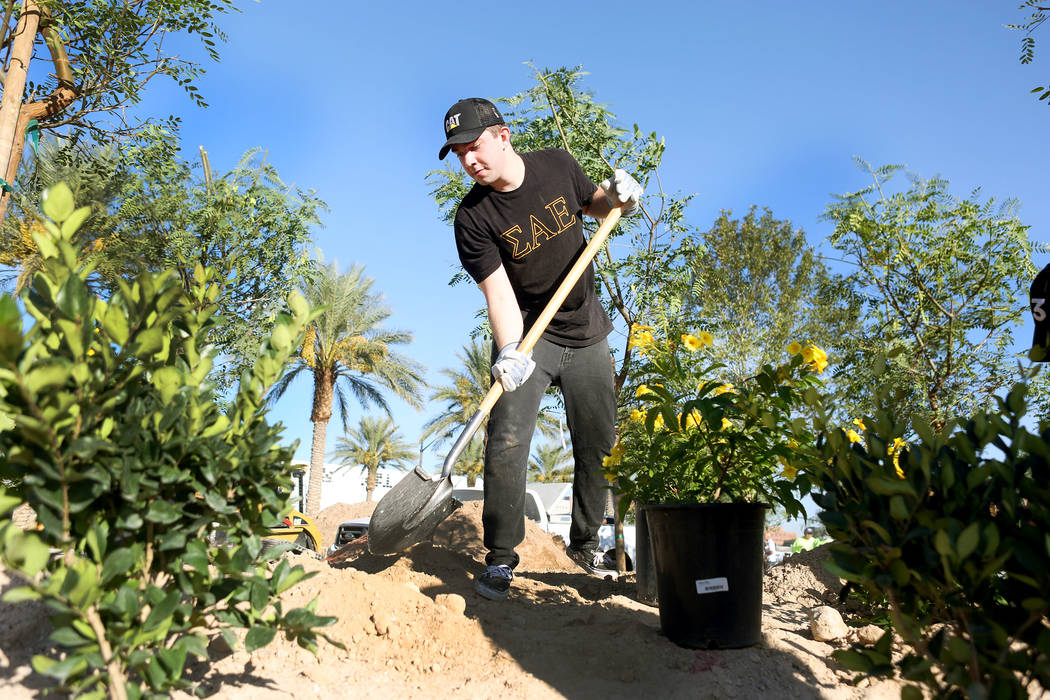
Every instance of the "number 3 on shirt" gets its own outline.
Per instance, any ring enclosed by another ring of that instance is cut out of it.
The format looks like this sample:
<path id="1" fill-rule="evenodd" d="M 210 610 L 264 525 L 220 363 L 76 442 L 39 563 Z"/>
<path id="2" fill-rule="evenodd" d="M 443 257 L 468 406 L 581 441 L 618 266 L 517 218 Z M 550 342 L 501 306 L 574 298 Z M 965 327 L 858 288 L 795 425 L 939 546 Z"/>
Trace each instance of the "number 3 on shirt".
<path id="1" fill-rule="evenodd" d="M 1046 311 L 1043 307 L 1046 300 L 1045 298 L 1031 298 L 1031 310 L 1033 318 L 1037 322 L 1043 322 L 1046 318 Z"/>

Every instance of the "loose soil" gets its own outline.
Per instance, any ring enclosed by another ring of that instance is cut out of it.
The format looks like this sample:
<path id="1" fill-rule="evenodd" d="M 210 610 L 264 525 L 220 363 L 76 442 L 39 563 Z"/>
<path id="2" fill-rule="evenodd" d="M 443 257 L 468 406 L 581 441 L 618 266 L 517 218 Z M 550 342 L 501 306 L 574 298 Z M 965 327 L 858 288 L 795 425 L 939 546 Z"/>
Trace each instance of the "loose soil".
<path id="1" fill-rule="evenodd" d="M 827 555 L 821 548 L 794 556 L 769 571 L 764 580 L 762 643 L 740 650 L 693 650 L 678 647 L 661 634 L 658 609 L 638 602 L 632 574 L 619 581 L 600 580 L 582 573 L 564 554 L 564 544 L 529 522 L 509 600 L 496 602 L 483 599 L 473 591 L 473 577 L 483 569 L 480 502 L 472 502 L 452 514 L 436 531 L 433 540 L 391 557 L 365 554 L 339 567 L 301 555 L 292 559 L 317 575 L 283 594 L 285 607 L 299 607 L 317 597 L 318 613 L 339 618 L 326 632 L 346 646 L 344 650 L 323 641 L 316 656 L 281 638 L 253 654 L 230 650 L 218 640 L 211 645 L 211 662 L 192 665 L 190 675 L 207 695 L 217 698 L 267 699 L 376 697 L 381 698 L 604 698 L 900 698 L 899 683 L 859 678 L 839 667 L 830 654 L 849 642 L 821 643 L 810 634 L 809 610 L 820 605 L 837 606 L 840 583 L 820 565 Z M 45 606 L 32 603 L 0 604 L 0 698 L 38 698 L 50 684 L 28 666 L 32 655 L 49 649 Z M 369 516 L 375 504 L 338 504 L 322 511 L 318 523 L 327 539 L 341 520 Z M 0 591 L 14 584 L 0 570 Z"/>

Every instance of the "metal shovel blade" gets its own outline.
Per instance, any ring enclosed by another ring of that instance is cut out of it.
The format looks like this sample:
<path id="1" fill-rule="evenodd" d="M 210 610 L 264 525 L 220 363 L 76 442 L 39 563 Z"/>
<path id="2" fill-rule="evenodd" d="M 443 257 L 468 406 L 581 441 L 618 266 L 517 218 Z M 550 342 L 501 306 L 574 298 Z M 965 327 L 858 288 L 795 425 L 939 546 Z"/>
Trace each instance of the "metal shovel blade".
<path id="1" fill-rule="evenodd" d="M 371 554 L 390 554 L 403 550 L 428 538 L 437 526 L 462 504 L 451 496 L 453 488 L 450 478 L 433 478 L 417 467 L 397 483 L 380 501 L 370 518 L 368 546 Z"/>

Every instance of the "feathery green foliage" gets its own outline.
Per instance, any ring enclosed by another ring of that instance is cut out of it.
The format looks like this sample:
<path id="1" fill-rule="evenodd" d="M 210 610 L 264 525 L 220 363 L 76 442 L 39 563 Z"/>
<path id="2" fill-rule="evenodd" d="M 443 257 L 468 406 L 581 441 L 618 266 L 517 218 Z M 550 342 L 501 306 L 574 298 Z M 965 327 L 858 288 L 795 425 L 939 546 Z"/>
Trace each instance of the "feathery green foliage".
<path id="1" fill-rule="evenodd" d="M 836 225 L 830 241 L 856 269 L 851 277 L 864 304 L 862 323 L 836 373 L 836 380 L 855 415 L 870 412 L 875 388 L 887 384 L 896 394 L 900 413 L 940 427 L 953 417 L 970 415 L 1019 378 L 1017 360 L 1009 355 L 1013 342 L 1013 328 L 1027 316 L 1027 289 L 1036 271 L 1031 261 L 1032 246 L 1010 200 L 998 206 L 994 199 L 978 202 L 979 191 L 960 201 L 949 193 L 947 180 L 914 178 L 908 189 L 890 190 L 889 181 L 902 167 L 889 165 L 875 170 L 863 162 L 874 183 L 859 192 L 844 195 L 827 208 L 825 217 Z M 883 354 L 891 357 L 887 373 L 876 375 L 875 368 Z"/>

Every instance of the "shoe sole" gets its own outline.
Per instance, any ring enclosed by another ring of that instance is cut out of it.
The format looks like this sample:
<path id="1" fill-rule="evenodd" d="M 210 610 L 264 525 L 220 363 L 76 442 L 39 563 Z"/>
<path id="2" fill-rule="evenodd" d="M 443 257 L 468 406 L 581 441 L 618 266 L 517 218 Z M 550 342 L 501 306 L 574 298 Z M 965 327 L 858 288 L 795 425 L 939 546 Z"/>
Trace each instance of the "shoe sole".
<path id="1" fill-rule="evenodd" d="M 475 583 L 475 589 L 478 594 L 487 599 L 496 601 L 505 600 L 509 595 L 509 590 L 505 592 L 501 592 L 493 590 L 484 586 L 479 583 Z"/>

